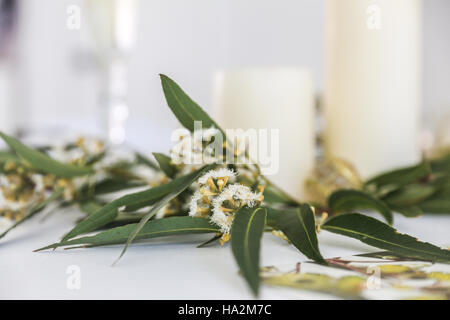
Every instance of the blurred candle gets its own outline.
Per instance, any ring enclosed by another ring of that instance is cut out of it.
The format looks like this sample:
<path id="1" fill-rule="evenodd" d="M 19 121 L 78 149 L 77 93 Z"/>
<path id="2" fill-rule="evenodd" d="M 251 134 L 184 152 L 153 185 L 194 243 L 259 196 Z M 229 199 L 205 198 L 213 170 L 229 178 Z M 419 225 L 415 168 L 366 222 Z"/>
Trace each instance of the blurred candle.
<path id="1" fill-rule="evenodd" d="M 326 48 L 325 117 L 326 123 L 325 142 L 326 154 L 348 159 L 355 165 L 361 175 L 365 178 L 396 167 L 413 164 L 419 160 L 420 154 L 418 143 L 421 90 L 421 0 L 327 0 L 326 31 Z"/>
<path id="2" fill-rule="evenodd" d="M 304 193 L 303 187 L 304 181 L 314 164 L 315 153 L 314 118 L 314 99 L 311 76 L 306 70 L 294 68 L 255 68 L 249 69 L 222 71 L 216 73 L 214 80 L 214 105 L 215 117 L 220 125 L 225 129 L 279 129 L 279 155 L 275 155 L 279 161 L 278 172 L 273 175 L 267 175 L 271 180 L 296 199 L 302 200 Z"/>

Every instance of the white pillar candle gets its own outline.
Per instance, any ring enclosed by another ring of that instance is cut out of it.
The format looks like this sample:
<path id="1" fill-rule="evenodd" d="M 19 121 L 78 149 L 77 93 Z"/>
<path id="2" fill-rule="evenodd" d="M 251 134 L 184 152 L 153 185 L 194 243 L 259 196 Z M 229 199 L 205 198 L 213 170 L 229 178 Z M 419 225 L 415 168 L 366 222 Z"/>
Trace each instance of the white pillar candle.
<path id="1" fill-rule="evenodd" d="M 225 129 L 279 129 L 279 161 L 278 172 L 267 177 L 297 200 L 304 200 L 304 181 L 314 164 L 315 153 L 314 116 L 314 99 L 312 81 L 310 75 L 306 70 L 294 68 L 256 68 L 216 72 L 214 82 L 214 109 L 215 117 L 220 125 Z"/>
<path id="2" fill-rule="evenodd" d="M 420 154 L 418 143 L 421 90 L 421 0 L 327 0 L 326 29 L 326 49 L 325 118 L 326 122 L 325 145 L 327 154 L 347 159 L 353 163 L 364 178 L 398 167 L 413 164 L 419 160 Z"/>

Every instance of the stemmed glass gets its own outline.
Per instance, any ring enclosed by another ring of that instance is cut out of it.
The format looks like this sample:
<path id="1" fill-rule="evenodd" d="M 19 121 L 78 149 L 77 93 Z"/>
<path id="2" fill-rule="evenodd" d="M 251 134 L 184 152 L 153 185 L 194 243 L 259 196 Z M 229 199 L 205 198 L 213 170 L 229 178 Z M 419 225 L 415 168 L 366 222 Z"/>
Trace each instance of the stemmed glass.
<path id="1" fill-rule="evenodd" d="M 127 99 L 128 87 L 128 79 L 129 59 L 130 53 L 134 46 L 136 35 L 138 0 L 85 0 L 87 12 L 91 33 L 95 42 L 96 52 L 96 56 L 101 75 L 100 82 L 101 80 L 99 117 L 100 117 L 105 137 L 111 144 L 120 144 L 124 142 L 126 138 L 126 122 L 129 115 L 129 107 Z"/>

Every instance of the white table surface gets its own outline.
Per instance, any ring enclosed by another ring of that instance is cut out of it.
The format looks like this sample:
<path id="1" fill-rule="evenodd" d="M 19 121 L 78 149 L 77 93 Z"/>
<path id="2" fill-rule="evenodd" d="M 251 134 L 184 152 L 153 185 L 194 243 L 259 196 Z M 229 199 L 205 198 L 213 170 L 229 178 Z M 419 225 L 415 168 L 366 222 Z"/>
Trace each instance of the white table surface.
<path id="1" fill-rule="evenodd" d="M 47 251 L 35 253 L 31 250 L 53 243 L 69 230 L 80 215 L 72 210 L 58 211 L 44 221 L 38 216 L 12 232 L 0 241 L 0 299 L 249 299 L 253 298 L 244 281 L 237 273 L 238 269 L 232 257 L 229 245 L 203 248 L 194 247 L 202 240 L 209 239 L 210 235 L 204 235 L 158 239 L 149 243 L 132 245 L 118 264 L 112 268 L 112 263 L 117 257 L 123 247 L 117 246 L 84 249 Z M 425 216 L 409 219 L 396 215 L 395 226 L 399 231 L 416 236 L 421 240 L 444 246 L 450 246 L 450 216 Z M 267 233 L 262 241 L 262 266 L 293 264 L 307 259 L 292 246 Z M 352 239 L 322 231 L 319 235 L 320 249 L 325 257 L 332 257 L 379 251 Z M 260 299 L 331 299 L 331 295 L 281 288 L 262 286 Z M 67 289 L 67 270 L 70 265 L 79 266 L 81 273 L 81 289 Z"/>

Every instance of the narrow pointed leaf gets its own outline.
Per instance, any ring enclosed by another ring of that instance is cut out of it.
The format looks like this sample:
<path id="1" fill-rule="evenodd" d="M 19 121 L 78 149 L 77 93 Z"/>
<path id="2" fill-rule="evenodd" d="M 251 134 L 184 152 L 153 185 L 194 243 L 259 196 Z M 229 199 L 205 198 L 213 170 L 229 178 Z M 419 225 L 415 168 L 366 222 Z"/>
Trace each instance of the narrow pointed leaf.
<path id="1" fill-rule="evenodd" d="M 442 249 L 429 243 L 419 241 L 414 237 L 404 234 L 398 233 L 396 229 L 374 218 L 355 213 L 338 216 L 330 219 L 322 226 L 322 229 L 335 233 L 354 238 L 372 246 L 390 251 L 397 254 L 410 258 L 449 263 L 450 261 L 450 251 Z"/>
<path id="2" fill-rule="evenodd" d="M 433 172 L 450 172 L 450 154 L 443 156 L 442 158 L 431 161 L 431 168 Z"/>
<path id="3" fill-rule="evenodd" d="M 170 108 L 179 121 L 184 127 L 192 132 L 194 131 L 194 121 L 201 121 L 204 128 L 208 128 L 212 126 L 218 129 L 224 134 L 226 134 L 211 117 L 195 102 L 171 79 L 165 75 L 161 74 L 160 76 L 163 89 L 167 103 Z"/>
<path id="4" fill-rule="evenodd" d="M 186 180 L 190 180 L 198 174 L 196 171 L 195 173 L 175 179 L 168 183 L 143 191 L 126 195 L 109 203 L 96 212 L 90 215 L 73 228 L 70 232 L 63 237 L 62 241 L 65 241 L 75 237 L 81 234 L 93 231 L 113 221 L 118 216 L 118 209 L 124 206 L 130 206 L 144 203 L 146 205 L 151 205 L 180 188 L 180 185 L 185 186 Z"/>
<path id="5" fill-rule="evenodd" d="M 259 289 L 259 272 L 260 250 L 260 244 L 266 221 L 266 210 L 263 208 L 256 208 L 258 209 L 244 207 L 237 212 L 231 228 L 231 248 L 236 261 L 244 277 L 255 295 L 258 295 Z"/>
<path id="6" fill-rule="evenodd" d="M 270 204 L 279 203 L 294 206 L 298 204 L 285 194 L 281 192 L 278 188 L 275 187 L 267 184 L 264 190 L 264 199 L 265 203 L 272 203 Z"/>
<path id="7" fill-rule="evenodd" d="M 219 232 L 219 228 L 216 226 L 211 224 L 208 219 L 189 217 L 172 217 L 162 219 L 154 220 L 147 222 L 143 228 L 139 232 L 136 239 L 141 240 L 154 238 L 173 235 L 175 235 L 209 233 L 215 233 Z M 132 233 L 138 224 L 129 224 L 124 226 L 118 227 L 101 232 L 93 236 L 89 236 L 61 242 L 50 245 L 36 250 L 38 251 L 60 247 L 76 245 L 101 246 L 126 243 Z"/>
<path id="8" fill-rule="evenodd" d="M 403 215 L 403 216 L 411 218 L 420 216 L 424 213 L 423 212 L 419 206 L 410 206 L 406 207 L 392 207 L 393 210 Z"/>
<path id="9" fill-rule="evenodd" d="M 10 161 L 16 162 L 20 160 L 19 159 L 14 153 L 7 151 L 0 151 L 0 163 L 4 163 Z"/>
<path id="10" fill-rule="evenodd" d="M 424 185 L 415 183 L 406 186 L 390 194 L 386 197 L 381 200 L 390 206 L 397 207 L 401 207 L 410 206 L 418 204 L 422 202 L 433 194 L 436 190 L 433 186 L 429 185 Z"/>
<path id="11" fill-rule="evenodd" d="M 372 196 L 362 191 L 356 190 L 347 189 L 345 190 L 339 190 L 331 194 L 328 200 L 328 205 L 333 213 L 347 213 L 352 211 L 356 209 L 371 209 L 376 211 L 383 215 L 383 216 L 390 225 L 393 221 L 393 215 L 391 210 L 386 204 Z"/>
<path id="12" fill-rule="evenodd" d="M 418 206 L 426 213 L 450 214 L 450 196 L 443 196 L 439 197 L 434 197 L 423 202 Z"/>
<path id="13" fill-rule="evenodd" d="M 297 249 L 309 258 L 319 263 L 326 264 L 326 262 L 322 256 L 319 249 L 316 231 L 315 220 L 314 214 L 310 206 L 304 203 L 300 208 L 287 210 L 279 214 L 275 219 L 273 226 L 277 229 L 281 230 Z"/>
<path id="14" fill-rule="evenodd" d="M 173 190 L 155 203 L 147 215 L 141 219 L 141 220 L 130 235 L 128 240 L 125 245 L 119 257 L 116 262 L 123 256 L 129 246 L 134 240 L 140 231 L 151 218 L 170 201 L 181 193 L 185 190 L 195 181 L 202 175 L 207 171 L 213 169 L 217 164 L 212 164 L 204 167 L 191 174 L 181 177 L 177 180 L 178 182 L 175 186 Z"/>
<path id="15" fill-rule="evenodd" d="M 136 155 L 136 159 L 138 163 L 143 164 L 153 169 L 158 170 L 159 170 L 159 168 L 157 164 L 155 162 L 144 155 L 140 153 L 136 152 L 135 155 Z"/>
<path id="16" fill-rule="evenodd" d="M 176 173 L 176 169 L 171 163 L 171 158 L 161 153 L 153 153 L 154 156 L 159 165 L 160 169 L 170 178 L 174 178 L 174 177 Z"/>
<path id="17" fill-rule="evenodd" d="M 81 211 L 86 214 L 89 215 L 93 214 L 102 208 L 105 204 L 106 203 L 103 203 L 98 200 L 91 199 L 81 202 L 79 205 Z"/>
<path id="18" fill-rule="evenodd" d="M 411 183 L 416 182 L 422 178 L 428 176 L 431 172 L 430 163 L 424 162 L 418 165 L 410 167 L 404 168 L 399 169 L 388 172 L 375 177 L 369 180 L 365 184 L 366 186 L 373 185 L 377 188 L 387 185 L 391 185 L 402 186 Z"/>
<path id="19" fill-rule="evenodd" d="M 63 192 L 62 188 L 56 190 L 53 194 L 43 201 L 39 203 L 30 209 L 30 211 L 21 219 L 16 222 L 1 234 L 0 235 L 0 239 L 2 238 L 13 229 L 19 225 L 23 223 L 34 216 L 35 215 L 40 212 L 51 203 L 55 201 L 60 198 Z"/>
<path id="20" fill-rule="evenodd" d="M 44 154 L 38 151 L 28 147 L 20 142 L 20 141 L 1 132 L 0 131 L 0 136 L 9 146 L 12 149 L 24 160 L 35 168 L 43 172 L 53 174 L 59 177 L 66 178 L 72 178 L 77 176 L 81 176 L 89 174 L 93 172 L 91 167 L 83 166 L 77 166 L 69 164 L 65 164 L 55 160 Z"/>
<path id="21" fill-rule="evenodd" d="M 221 235 L 220 232 L 217 236 L 217 234 L 212 238 L 204 242 L 197 246 L 197 248 L 202 248 L 208 246 L 208 245 L 217 241 L 220 239 L 221 239 Z"/>

